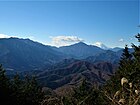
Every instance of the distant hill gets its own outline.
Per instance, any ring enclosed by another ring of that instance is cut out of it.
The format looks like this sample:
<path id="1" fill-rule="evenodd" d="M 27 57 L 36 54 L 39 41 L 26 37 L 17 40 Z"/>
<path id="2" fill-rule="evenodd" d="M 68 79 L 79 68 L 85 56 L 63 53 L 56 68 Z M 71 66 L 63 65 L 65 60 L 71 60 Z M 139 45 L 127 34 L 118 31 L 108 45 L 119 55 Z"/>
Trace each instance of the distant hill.
<path id="1" fill-rule="evenodd" d="M 32 41 L 33 40 L 28 39 L 10 38 L 2 38 L 4 39 L 0 39 L 0 62 L 6 69 L 11 71 L 13 70 L 20 71 L 37 70 L 39 68 L 45 66 L 43 65 L 49 66 L 55 63 L 60 61 L 61 60 L 66 57 L 65 55 L 61 53 L 54 50 L 48 46 L 46 46 L 40 43 Z"/>
<path id="2" fill-rule="evenodd" d="M 113 64 L 118 64 L 119 63 L 120 57 L 117 53 L 110 50 L 108 50 L 104 52 L 96 55 L 94 56 L 90 56 L 85 59 L 86 61 L 94 63 L 101 62 L 109 62 Z M 121 52 L 120 52 L 121 54 L 123 53 Z"/>
<path id="3" fill-rule="evenodd" d="M 113 48 L 108 49 L 115 52 L 116 52 L 120 50 L 123 50 L 123 48 L 117 47 Z"/>
<path id="4" fill-rule="evenodd" d="M 61 47 L 56 50 L 60 52 L 61 52 L 70 56 L 74 58 L 77 58 L 82 59 L 86 58 L 90 56 L 93 56 L 97 54 L 105 52 L 104 51 L 104 50 L 96 46 L 90 45 L 88 45 L 82 42 L 81 42 L 68 46 Z"/>
<path id="5" fill-rule="evenodd" d="M 96 83 L 97 84 L 103 84 L 109 77 L 114 71 L 115 68 L 114 67 L 112 64 L 105 62 L 93 64 L 89 62 L 85 61 L 71 59 L 66 59 L 62 61 L 60 61 L 62 62 L 55 65 L 56 66 L 51 67 L 51 70 L 44 70 L 43 72 L 39 73 L 37 77 L 40 82 L 39 82 L 42 86 L 46 86 L 53 89 L 59 88 L 64 86 L 75 85 L 81 82 L 81 80 L 85 79 L 91 83 L 92 84 Z M 59 65 L 61 64 L 67 64 L 65 65 Z M 68 63 L 65 63 L 66 62 Z"/>
<path id="6" fill-rule="evenodd" d="M 124 49 L 121 49 L 119 50 L 115 53 L 119 56 L 121 56 L 123 52 Z M 129 53 L 133 53 L 134 51 L 134 49 L 132 48 L 127 49 L 129 50 Z"/>

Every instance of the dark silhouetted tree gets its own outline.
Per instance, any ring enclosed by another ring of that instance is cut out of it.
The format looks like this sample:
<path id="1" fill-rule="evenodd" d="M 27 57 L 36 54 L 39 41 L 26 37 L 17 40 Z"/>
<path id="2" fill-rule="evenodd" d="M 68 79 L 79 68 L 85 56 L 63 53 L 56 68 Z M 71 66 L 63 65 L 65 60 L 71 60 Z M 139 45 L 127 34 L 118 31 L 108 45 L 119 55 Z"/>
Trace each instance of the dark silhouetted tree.
<path id="1" fill-rule="evenodd" d="M 40 105 L 44 98 L 44 92 L 43 94 L 42 89 L 40 86 L 39 87 L 35 77 L 32 77 L 26 76 L 24 80 L 19 78 L 21 77 L 17 74 L 15 75 L 13 79 L 9 80 L 5 74 L 5 70 L 2 67 L 2 65 L 0 65 L 0 105 Z"/>
<path id="2" fill-rule="evenodd" d="M 0 65 L 0 104 L 4 103 L 2 104 L 5 105 L 10 105 L 12 101 L 12 96 L 11 98 L 12 90 L 10 86 L 10 82 L 8 78 L 6 77 L 5 72 L 5 71 L 2 67 L 2 65 Z"/>
<path id="3" fill-rule="evenodd" d="M 128 79 L 127 80 L 133 84 L 138 84 L 137 87 L 138 88 L 140 88 L 140 46 L 135 46 L 137 45 L 132 44 L 132 48 L 134 49 L 134 52 L 130 54 L 128 50 L 127 45 L 125 48 L 122 55 L 120 62 L 119 68 L 116 72 L 114 76 L 112 76 L 110 80 L 109 79 L 104 87 L 104 91 L 106 94 L 106 92 L 110 95 L 108 96 L 113 96 L 117 91 L 121 89 L 121 84 L 120 80 L 124 77 Z M 129 92 L 128 90 L 125 90 L 125 92 L 124 96 L 129 98 L 128 96 Z M 137 36 L 136 34 L 136 37 L 140 43 L 140 36 L 139 32 Z M 126 87 L 130 87 L 128 86 L 130 85 L 126 86 Z"/>

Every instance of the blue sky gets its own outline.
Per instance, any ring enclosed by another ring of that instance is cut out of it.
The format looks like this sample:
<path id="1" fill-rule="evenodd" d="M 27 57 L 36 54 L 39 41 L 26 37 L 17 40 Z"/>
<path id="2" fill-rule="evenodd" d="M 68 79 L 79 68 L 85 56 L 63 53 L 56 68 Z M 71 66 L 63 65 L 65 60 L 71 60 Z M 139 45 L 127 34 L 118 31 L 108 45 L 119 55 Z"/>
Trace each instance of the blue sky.
<path id="1" fill-rule="evenodd" d="M 52 45 L 61 46 L 75 43 L 79 41 L 83 41 L 88 44 L 93 44 L 97 42 L 103 43 L 109 47 L 124 47 L 125 44 L 136 43 L 136 38 L 135 40 L 134 35 L 139 32 L 138 26 L 139 24 L 139 0 L 116 0 L 110 1 L 104 0 L 95 1 L 97 0 L 89 1 L 69 1 L 71 0 L 65 1 L 58 1 L 60 0 L 50 1 L 14 1 L 10 1 L 0 1 L 0 37 L 6 37 L 13 36 L 23 38 L 29 38 L 42 43 Z"/>

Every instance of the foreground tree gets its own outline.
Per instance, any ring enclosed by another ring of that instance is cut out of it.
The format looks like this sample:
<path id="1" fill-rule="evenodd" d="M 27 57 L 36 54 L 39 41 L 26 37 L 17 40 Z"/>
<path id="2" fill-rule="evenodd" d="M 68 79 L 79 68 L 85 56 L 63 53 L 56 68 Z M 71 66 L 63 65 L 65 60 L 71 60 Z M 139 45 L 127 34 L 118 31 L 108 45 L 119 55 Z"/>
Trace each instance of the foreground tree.
<path id="1" fill-rule="evenodd" d="M 126 103 L 127 102 L 128 102 L 127 104 L 129 105 L 138 105 L 140 104 L 139 99 L 137 101 L 136 104 L 134 104 L 135 102 L 136 100 L 133 100 L 134 102 L 131 102 L 132 96 L 133 95 L 134 97 L 134 90 L 139 90 L 140 88 L 140 46 L 135 46 L 137 45 L 132 44 L 132 48 L 134 49 L 134 52 L 130 54 L 128 50 L 127 45 L 125 48 L 122 55 L 120 62 L 119 71 L 118 69 L 114 76 L 113 75 L 109 81 L 108 80 L 105 86 L 104 87 L 104 92 L 105 94 L 108 98 L 110 100 L 114 99 L 114 98 L 118 92 L 116 91 L 120 90 L 118 91 L 122 90 L 121 91 L 120 95 L 123 96 L 123 100 L 120 101 L 124 101 L 125 98 L 125 101 L 124 105 L 126 105 Z M 124 85 L 126 86 L 122 86 L 122 82 L 119 81 L 122 79 L 125 81 L 129 81 L 131 83 L 129 84 Z M 116 102 L 112 103 L 114 100 L 109 104 L 120 105 L 122 104 Z M 139 43 L 140 41 L 140 34 L 138 34 L 137 36 L 136 34 L 136 38 L 138 38 Z M 133 88 L 131 88 L 131 92 L 132 90 L 133 92 L 130 93 L 130 85 L 133 84 Z M 126 78 L 128 79 L 124 79 L 124 77 Z M 131 93 L 132 95 L 130 95 Z"/>
<path id="2" fill-rule="evenodd" d="M 10 104 L 12 101 L 11 95 L 12 93 L 11 85 L 9 79 L 6 77 L 5 72 L 5 71 L 2 67 L 2 65 L 0 65 L 0 102 L 1 104 L 4 103 L 4 105 L 10 105 Z"/>
<path id="3" fill-rule="evenodd" d="M 6 75 L 5 76 L 5 71 L 2 67 L 1 65 L 0 67 L 0 104 L 3 105 L 40 105 L 42 101 L 44 98 L 44 93 L 42 91 L 41 87 L 39 87 L 35 78 L 36 77 L 32 77 L 26 76 L 25 79 L 20 79 L 20 77 L 17 73 L 12 80 L 8 79 Z"/>
<path id="4" fill-rule="evenodd" d="M 44 93 L 42 91 L 41 87 L 39 87 L 35 78 L 36 77 L 32 77 L 31 80 L 27 75 L 24 81 L 25 82 L 23 86 L 22 85 L 23 88 L 22 93 L 24 100 L 23 98 L 24 104 L 22 105 L 32 105 L 30 104 L 35 105 L 40 105 L 42 101 L 44 98 Z"/>
<path id="5" fill-rule="evenodd" d="M 90 84 L 85 80 L 83 80 L 81 84 L 78 88 L 74 89 L 74 94 L 70 97 L 64 97 L 63 100 L 63 105 L 107 105 L 103 97 L 103 94 L 98 90 L 100 89 L 95 89 L 97 88 L 91 86 L 91 84 Z"/>
<path id="6" fill-rule="evenodd" d="M 138 88 L 138 84 L 133 84 L 133 83 L 128 81 L 125 77 L 123 77 L 120 82 L 121 84 L 121 88 L 116 91 L 116 93 L 112 96 L 106 92 L 105 91 L 105 96 L 110 100 L 111 104 L 112 105 L 139 105 L 140 103 L 140 88 Z"/>

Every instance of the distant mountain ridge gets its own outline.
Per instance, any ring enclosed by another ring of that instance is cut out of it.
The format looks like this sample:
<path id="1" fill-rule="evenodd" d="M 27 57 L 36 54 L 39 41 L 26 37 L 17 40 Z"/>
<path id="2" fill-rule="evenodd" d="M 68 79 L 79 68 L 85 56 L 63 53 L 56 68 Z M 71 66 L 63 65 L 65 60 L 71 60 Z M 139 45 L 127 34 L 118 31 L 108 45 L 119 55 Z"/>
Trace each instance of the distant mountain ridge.
<path id="1" fill-rule="evenodd" d="M 112 49 L 108 50 L 105 50 L 93 45 L 88 45 L 82 42 L 77 43 L 69 46 L 60 47 L 60 48 L 44 45 L 40 43 L 33 41 L 29 39 L 9 38 L 2 38 L 4 39 L 0 39 L 0 64 L 3 64 L 4 68 L 6 69 L 8 73 L 7 74 L 12 77 L 17 71 L 22 76 L 26 74 L 34 74 L 36 75 L 39 82 L 42 86 L 46 86 L 53 89 L 58 89 L 58 87 L 61 91 L 61 87 L 65 87 L 69 88 L 69 87 L 77 85 L 84 79 L 86 79 L 89 83 L 94 84 L 103 84 L 115 71 L 118 66 L 118 63 L 123 50 L 123 49 L 116 48 L 120 50 L 118 50 L 112 51 Z"/>
<path id="2" fill-rule="evenodd" d="M 8 68 L 12 70 L 20 71 L 38 69 L 36 68 L 43 67 L 45 65 L 51 65 L 65 58 L 65 55 L 59 52 L 55 51 L 49 47 L 37 42 L 35 42 L 31 40 L 27 39 L 11 38 L 2 38 L 4 39 L 0 39 L 0 63 L 6 68 Z"/>
<path id="3" fill-rule="evenodd" d="M 115 52 L 121 51 L 119 50 L 123 50 L 123 48 L 117 47 L 113 48 L 108 49 Z"/>
<path id="4" fill-rule="evenodd" d="M 19 71 L 25 71 L 40 70 L 47 67 L 48 68 L 52 65 L 61 61 L 64 59 L 74 58 L 75 59 L 83 60 L 94 63 L 98 62 L 102 62 L 106 61 L 112 63 L 117 62 L 122 52 L 122 49 L 116 52 L 102 49 L 96 46 L 90 45 L 84 44 L 86 43 L 81 42 L 68 46 L 60 47 L 60 48 L 44 45 L 40 43 L 32 41 L 33 40 L 28 39 L 10 38 L 2 38 L 4 39 L 0 39 L 0 58 L 1 56 L 0 62 L 7 70 L 12 71 L 12 70 Z"/>
<path id="5" fill-rule="evenodd" d="M 70 59 L 66 59 L 61 62 L 61 63 L 55 64 L 57 65 L 50 69 L 52 70 L 45 70 L 39 73 L 37 77 L 40 82 L 39 82 L 42 86 L 46 86 L 50 88 L 54 89 L 68 85 L 75 85 L 81 82 L 84 78 L 92 84 L 95 83 L 101 84 L 105 82 L 114 72 L 115 68 L 114 67 L 111 63 L 104 62 L 100 63 L 96 63 L 96 64 L 85 61 L 79 60 Z M 67 64 L 65 65 L 61 65 L 59 64 Z M 65 63 L 66 62 L 68 63 Z"/>
<path id="6" fill-rule="evenodd" d="M 62 53 L 66 54 L 74 58 L 84 59 L 85 58 L 89 56 L 93 56 L 97 54 L 105 52 L 104 51 L 104 50 L 96 46 L 90 45 L 88 45 L 82 42 L 81 42 L 68 46 L 61 47 L 56 50 Z"/>
<path id="7" fill-rule="evenodd" d="M 90 56 L 85 59 L 86 61 L 94 63 L 95 62 L 108 62 L 114 64 L 118 64 L 120 59 L 120 56 L 117 55 L 117 53 L 110 50 L 106 50 L 105 52 L 94 56 Z"/>

